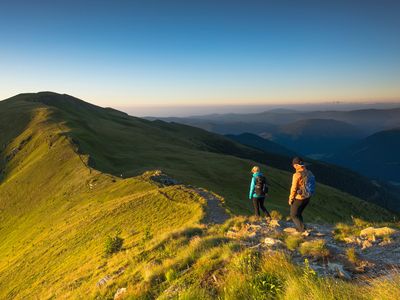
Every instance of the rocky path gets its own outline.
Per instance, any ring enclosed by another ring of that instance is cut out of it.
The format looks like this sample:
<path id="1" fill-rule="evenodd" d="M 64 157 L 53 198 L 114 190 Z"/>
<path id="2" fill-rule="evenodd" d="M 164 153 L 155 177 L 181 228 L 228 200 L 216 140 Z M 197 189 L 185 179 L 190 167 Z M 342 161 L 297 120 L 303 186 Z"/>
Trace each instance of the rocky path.
<path id="1" fill-rule="evenodd" d="M 322 276 L 337 277 L 349 280 L 362 280 L 367 277 L 371 278 L 388 275 L 392 272 L 400 272 L 400 231 L 391 229 L 391 234 L 379 235 L 379 230 L 388 230 L 387 227 L 377 228 L 369 227 L 362 231 L 360 236 L 349 238 L 346 242 L 335 239 L 333 225 L 307 224 L 310 231 L 309 236 L 302 236 L 296 232 L 291 222 L 273 220 L 268 224 L 263 221 L 245 223 L 242 227 L 235 227 L 226 233 L 228 237 L 240 240 L 243 245 L 252 248 L 256 248 L 262 251 L 281 251 L 286 253 L 295 264 L 304 265 L 306 259 L 312 269 Z M 320 243 L 320 246 L 308 253 L 304 253 L 304 246 L 301 250 L 303 243 Z M 298 245 L 290 247 L 288 240 L 294 240 L 299 239 Z M 348 255 L 349 251 L 354 251 L 354 255 Z M 362 234 L 369 231 L 368 235 Z"/>
<path id="2" fill-rule="evenodd" d="M 230 217 L 225 210 L 221 205 L 221 199 L 217 198 L 219 197 L 213 193 L 201 188 L 195 188 L 194 190 L 203 198 L 207 201 L 206 212 L 204 219 L 201 221 L 204 223 L 211 224 L 209 223 L 217 224 L 221 224 L 223 223 Z"/>
<path id="3" fill-rule="evenodd" d="M 222 206 L 222 197 L 203 188 L 196 187 L 192 186 L 184 186 L 193 191 L 205 200 L 207 204 L 206 206 L 205 215 L 201 223 L 210 224 L 221 224 L 225 222 L 230 216 Z M 180 183 L 176 180 L 168 176 L 160 171 L 156 171 L 149 175 L 149 179 L 163 186 L 176 185 Z"/>

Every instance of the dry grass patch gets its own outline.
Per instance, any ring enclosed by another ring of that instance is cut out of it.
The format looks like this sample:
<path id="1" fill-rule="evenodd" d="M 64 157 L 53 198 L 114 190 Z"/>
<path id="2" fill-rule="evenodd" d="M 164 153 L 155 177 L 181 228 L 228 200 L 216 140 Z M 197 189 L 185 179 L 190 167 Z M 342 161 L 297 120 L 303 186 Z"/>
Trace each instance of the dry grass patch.
<path id="1" fill-rule="evenodd" d="M 307 241 L 301 244 L 299 250 L 302 255 L 307 256 L 322 257 L 326 257 L 330 255 L 329 251 L 326 246 L 325 240 L 321 239 L 311 241 Z"/>
<path id="2" fill-rule="evenodd" d="M 346 249 L 346 254 L 347 258 L 351 263 L 355 264 L 359 263 L 359 259 L 354 247 L 353 247 Z"/>
<path id="3" fill-rule="evenodd" d="M 296 250 L 303 241 L 303 237 L 299 234 L 295 234 L 297 235 L 290 235 L 286 236 L 285 241 L 285 243 L 288 249 L 293 251 Z"/>

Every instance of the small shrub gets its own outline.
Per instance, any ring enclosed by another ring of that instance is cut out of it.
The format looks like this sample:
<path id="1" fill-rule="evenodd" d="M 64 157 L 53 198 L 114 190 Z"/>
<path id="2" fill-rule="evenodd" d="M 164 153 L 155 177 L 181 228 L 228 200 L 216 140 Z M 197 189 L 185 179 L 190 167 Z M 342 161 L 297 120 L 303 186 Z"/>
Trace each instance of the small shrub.
<path id="1" fill-rule="evenodd" d="M 104 246 L 104 252 L 106 256 L 108 256 L 120 251 L 122 247 L 123 243 L 124 240 L 119 236 L 121 232 L 120 231 L 116 231 L 114 235 L 111 235 L 107 236 Z"/>
<path id="2" fill-rule="evenodd" d="M 153 236 L 150 230 L 150 227 L 147 226 L 145 229 L 144 234 L 142 238 L 142 242 L 143 244 L 148 241 L 152 239 L 153 237 Z"/>
<path id="3" fill-rule="evenodd" d="M 304 262 L 303 276 L 304 278 L 312 281 L 313 280 L 317 278 L 317 274 L 315 270 L 311 268 L 309 263 L 308 259 L 305 259 Z"/>
<path id="4" fill-rule="evenodd" d="M 329 251 L 326 247 L 325 242 L 322 238 L 318 240 L 308 241 L 301 244 L 299 250 L 302 255 L 307 256 L 325 257 L 329 256 Z"/>
<path id="5" fill-rule="evenodd" d="M 287 278 L 288 274 L 296 274 L 296 268 L 291 262 L 289 257 L 283 252 L 274 252 L 270 253 L 264 253 L 262 258 L 261 267 L 262 272 L 266 273 L 271 274 L 280 278 L 283 280 Z"/>
<path id="6" fill-rule="evenodd" d="M 352 219 L 354 226 L 358 227 L 359 228 L 365 228 L 370 226 L 372 225 L 368 222 L 356 217 L 352 217 Z"/>
<path id="7" fill-rule="evenodd" d="M 288 235 L 285 239 L 285 243 L 288 249 L 293 251 L 297 249 L 300 244 L 303 240 L 304 239 L 300 236 L 302 235 Z"/>
<path id="8" fill-rule="evenodd" d="M 345 241 L 346 238 L 351 238 L 359 235 L 361 231 L 361 229 L 355 226 L 350 225 L 342 223 L 338 223 L 334 231 L 334 238 L 339 241 Z"/>
<path id="9" fill-rule="evenodd" d="M 250 284 L 252 291 L 252 299 L 274 299 L 282 292 L 284 285 L 282 281 L 278 277 L 271 275 L 267 273 L 262 273 L 255 276 Z"/>
<path id="10" fill-rule="evenodd" d="M 238 270 L 244 274 L 251 274 L 257 270 L 259 269 L 260 265 L 261 257 L 260 253 L 252 250 L 246 250 L 237 257 L 235 261 L 235 266 Z"/>
<path id="11" fill-rule="evenodd" d="M 173 268 L 169 269 L 165 274 L 165 277 L 167 282 L 171 282 L 177 278 L 178 277 L 178 273 Z"/>
<path id="12" fill-rule="evenodd" d="M 246 218 L 242 216 L 237 216 L 239 217 L 234 217 L 229 219 L 223 224 L 222 225 L 217 227 L 221 233 L 225 233 L 229 231 L 229 230 L 236 229 L 238 230 L 243 227 L 244 223 L 248 221 L 247 218 Z"/>
<path id="13" fill-rule="evenodd" d="M 274 210 L 273 209 L 270 213 L 272 219 L 280 221 L 283 217 L 282 214 L 278 211 Z"/>
<path id="14" fill-rule="evenodd" d="M 353 263 L 353 264 L 357 264 L 359 260 L 356 252 L 354 247 L 353 247 L 346 249 L 346 255 L 349 261 Z"/>

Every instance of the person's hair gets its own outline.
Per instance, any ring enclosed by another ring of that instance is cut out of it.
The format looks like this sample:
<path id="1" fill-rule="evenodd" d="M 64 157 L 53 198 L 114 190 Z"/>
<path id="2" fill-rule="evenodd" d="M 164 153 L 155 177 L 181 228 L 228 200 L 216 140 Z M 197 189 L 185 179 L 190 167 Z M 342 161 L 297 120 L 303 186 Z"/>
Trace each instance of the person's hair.
<path id="1" fill-rule="evenodd" d="M 305 166 L 304 160 L 300 157 L 294 157 L 292 161 L 292 164 L 295 165 L 296 165 L 296 164 L 301 166 Z"/>
<path id="2" fill-rule="evenodd" d="M 260 167 L 258 166 L 254 166 L 251 171 L 253 173 L 260 172 Z"/>

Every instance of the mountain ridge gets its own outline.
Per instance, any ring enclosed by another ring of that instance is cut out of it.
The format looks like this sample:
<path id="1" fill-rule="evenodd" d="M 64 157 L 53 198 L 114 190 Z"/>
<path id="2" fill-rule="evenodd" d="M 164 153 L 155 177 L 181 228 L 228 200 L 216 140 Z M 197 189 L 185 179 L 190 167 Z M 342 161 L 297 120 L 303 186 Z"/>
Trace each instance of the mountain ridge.
<path id="1" fill-rule="evenodd" d="M 223 245 L 228 239 L 214 232 L 211 236 L 202 238 L 204 227 L 200 224 L 206 213 L 207 199 L 193 189 L 200 186 L 223 201 L 223 206 L 234 214 L 251 214 L 251 205 L 247 197 L 250 167 L 256 162 L 225 154 L 209 152 L 233 145 L 250 153 L 259 153 L 247 148 L 241 148 L 219 136 L 186 126 L 147 121 L 99 108 L 61 110 L 56 107 L 14 98 L 13 101 L 0 101 L 0 132 L 11 131 L 8 135 L 0 135 L 3 146 L 0 153 L 3 169 L 0 187 L 0 298 L 20 299 L 39 298 L 110 298 L 115 292 L 113 283 L 102 289 L 95 285 L 109 274 L 115 274 L 116 279 L 136 285 L 159 282 L 142 270 L 150 271 L 158 266 L 149 267 L 157 259 L 168 262 L 169 252 L 196 246 L 199 240 L 203 246 Z M 328 186 L 318 184 L 317 193 L 304 215 L 309 220 L 328 222 L 351 220 L 352 215 L 378 220 L 392 220 L 396 215 L 382 208 Z M 285 213 L 287 209 L 287 189 L 290 183 L 290 173 L 262 165 L 271 183 L 271 191 L 267 207 Z M 115 232 L 120 232 L 123 242 L 123 250 L 111 256 L 104 256 L 104 243 L 108 236 L 114 236 Z M 185 184 L 163 185 L 154 180 L 155 171 L 161 168 L 167 175 Z M 189 259 L 181 263 L 185 267 L 193 261 Z M 210 232 L 222 229 L 210 227 Z M 65 102 L 57 102 L 64 108 Z M 171 241 L 176 246 L 168 246 Z M 154 257 L 160 253 L 165 256 Z"/>
<path id="2" fill-rule="evenodd" d="M 193 176 L 192 171 L 185 170 L 194 158 L 200 161 L 202 156 L 207 156 L 224 155 L 224 160 L 231 156 L 241 159 L 256 161 L 260 163 L 266 162 L 271 166 L 282 170 L 291 171 L 290 164 L 291 158 L 246 147 L 236 143 L 226 138 L 195 128 L 178 124 L 173 124 L 157 121 L 150 121 L 130 116 L 111 113 L 106 109 L 89 104 L 76 109 L 76 103 L 82 103 L 83 101 L 67 95 L 60 95 L 47 92 L 34 94 L 32 103 L 38 103 L 40 96 L 44 96 L 43 102 L 58 106 L 61 110 L 53 111 L 53 118 L 61 120 L 70 128 L 67 134 L 79 152 L 89 155 L 89 164 L 103 172 L 125 177 L 136 176 L 150 169 L 164 169 L 173 176 L 182 181 L 203 179 L 195 183 L 201 187 L 204 183 L 211 189 L 216 188 L 218 192 L 222 192 L 237 199 L 239 194 L 245 195 L 247 180 L 244 174 L 239 176 L 244 182 L 240 184 L 242 192 L 239 192 L 239 186 L 232 192 L 221 190 L 217 183 L 225 177 L 223 167 L 218 171 L 221 175 L 214 177 L 212 181 L 205 175 L 211 171 L 201 170 L 195 171 L 203 176 Z M 388 198 L 387 192 L 359 177 L 349 171 L 320 163 L 314 165 L 314 171 L 318 175 L 320 182 L 335 186 L 340 186 L 342 190 L 364 197 L 372 197 L 368 199 L 376 204 L 379 198 Z M 347 176 L 349 180 L 340 182 L 331 178 L 332 171 L 337 171 L 337 178 Z M 66 99 L 72 99 L 73 106 L 65 107 Z M 364 188 L 356 191 L 354 185 L 355 180 L 359 181 L 358 185 Z M 57 101 L 50 101 L 49 96 L 60 97 Z M 195 169 L 199 169 L 200 164 L 191 164 Z M 21 101 L 25 101 L 28 94 L 23 94 Z M 247 162 L 248 166 L 243 168 L 251 168 L 251 163 Z M 230 180 L 226 177 L 224 185 Z M 353 184 L 346 183 L 353 180 Z M 242 205 L 237 202 L 235 206 Z M 157 143 L 151 146 L 153 141 Z"/>
<path id="3" fill-rule="evenodd" d="M 400 127 L 382 131 L 373 134 L 346 148 L 341 151 L 339 151 L 332 157 L 328 160 L 339 164 L 348 166 L 355 170 L 369 175 L 370 177 L 400 183 L 400 177 L 399 172 L 400 160 L 398 154 L 400 151 Z"/>

